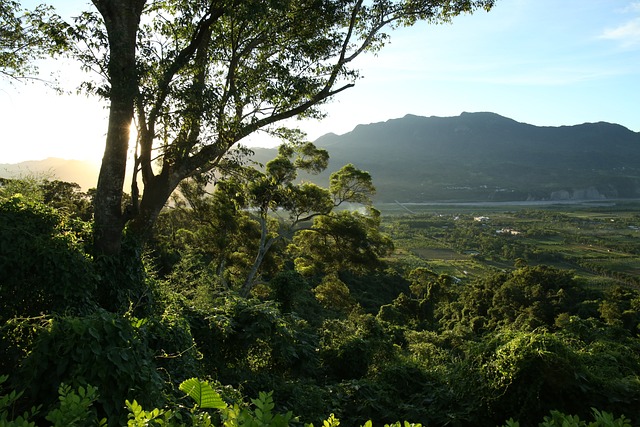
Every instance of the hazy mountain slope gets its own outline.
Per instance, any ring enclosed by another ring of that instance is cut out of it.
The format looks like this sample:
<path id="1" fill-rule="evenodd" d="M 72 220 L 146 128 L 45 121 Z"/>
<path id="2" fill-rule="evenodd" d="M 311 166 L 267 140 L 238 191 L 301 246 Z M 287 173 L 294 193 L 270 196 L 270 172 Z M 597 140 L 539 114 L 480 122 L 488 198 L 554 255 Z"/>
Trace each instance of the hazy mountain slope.
<path id="1" fill-rule="evenodd" d="M 330 166 L 324 175 L 303 177 L 327 186 L 329 174 L 348 162 L 372 173 L 378 192 L 377 201 L 423 202 L 428 201 L 483 201 L 492 200 L 632 198 L 640 198 L 640 134 L 615 124 L 601 122 L 559 127 L 540 127 L 522 123 L 491 113 L 464 113 L 456 117 L 421 117 L 410 115 L 380 123 L 357 126 L 353 131 L 343 135 L 328 134 L 315 141 L 318 146 L 326 148 L 331 156 Z M 99 166 L 86 162 L 57 159 L 48 159 L 41 161 L 25 162 L 14 165 L 0 164 L 0 177 L 40 174 L 80 184 L 84 190 L 96 186 Z M 276 149 L 255 149 L 255 160 L 264 163 L 276 156 Z"/>
<path id="2" fill-rule="evenodd" d="M 36 161 L 27 161 L 15 164 L 0 164 L 0 177 L 9 178 L 17 178 L 30 176 L 41 177 L 69 182 L 74 182 L 80 185 L 83 190 L 96 187 L 99 169 L 99 165 L 90 162 L 55 158 L 47 158 L 47 159 Z"/>
<path id="3" fill-rule="evenodd" d="M 342 135 L 329 134 L 318 139 L 315 144 L 330 150 L 332 171 L 349 162 L 372 173 L 377 188 L 379 201 L 492 200 L 627 198 L 640 197 L 640 135 L 621 126 L 608 123 L 591 123 L 573 126 L 541 127 L 525 124 L 491 113 L 465 113 L 456 117 L 420 117 L 411 115 L 381 123 L 357 126 L 352 132 Z"/>

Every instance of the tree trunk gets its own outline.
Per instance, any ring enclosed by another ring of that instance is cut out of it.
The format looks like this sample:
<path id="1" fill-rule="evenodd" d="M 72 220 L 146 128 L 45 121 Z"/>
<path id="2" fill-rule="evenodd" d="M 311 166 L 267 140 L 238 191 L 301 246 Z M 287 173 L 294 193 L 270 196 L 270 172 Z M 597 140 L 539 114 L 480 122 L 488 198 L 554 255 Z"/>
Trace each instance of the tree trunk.
<path id="1" fill-rule="evenodd" d="M 125 221 L 122 211 L 122 197 L 126 168 L 130 129 L 138 87 L 136 67 L 136 35 L 143 7 L 146 0 L 92 0 L 95 6 L 103 17 L 108 34 L 110 55 L 108 69 L 110 88 L 110 110 L 105 149 L 97 185 L 95 204 L 94 250 L 96 255 L 116 255 L 120 253 L 122 234 Z"/>
<path id="2" fill-rule="evenodd" d="M 240 291 L 240 295 L 244 297 L 248 297 L 255 284 L 254 281 L 257 274 L 267 253 L 276 240 L 276 238 L 268 238 L 267 221 L 266 215 L 260 217 L 261 229 L 261 238 L 259 243 L 258 252 L 251 268 Z"/>
<path id="3" fill-rule="evenodd" d="M 128 239 L 132 239 L 134 244 L 141 248 L 150 237 L 155 223 L 162 209 L 182 178 L 171 174 L 166 168 L 160 174 L 145 182 L 145 186 L 137 214 L 131 219 L 127 225 L 127 233 Z"/>

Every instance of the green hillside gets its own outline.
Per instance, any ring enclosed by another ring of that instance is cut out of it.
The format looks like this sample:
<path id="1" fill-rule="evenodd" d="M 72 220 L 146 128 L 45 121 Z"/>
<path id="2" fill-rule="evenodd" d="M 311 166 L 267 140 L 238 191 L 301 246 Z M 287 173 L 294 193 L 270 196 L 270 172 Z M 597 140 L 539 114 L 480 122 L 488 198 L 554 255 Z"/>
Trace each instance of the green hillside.
<path id="1" fill-rule="evenodd" d="M 328 134 L 315 141 L 316 145 L 328 149 L 332 161 L 325 175 L 315 179 L 326 181 L 328 174 L 346 163 L 354 163 L 357 167 L 369 171 L 374 178 L 379 202 L 479 201 L 550 200 L 577 199 L 632 198 L 640 197 L 640 134 L 615 124 L 601 122 L 559 127 L 540 127 L 522 123 L 491 113 L 465 113 L 456 117 L 421 117 L 410 115 L 385 122 L 357 126 L 353 131 L 343 135 Z M 273 157 L 269 150 L 257 150 L 258 159 Z"/>

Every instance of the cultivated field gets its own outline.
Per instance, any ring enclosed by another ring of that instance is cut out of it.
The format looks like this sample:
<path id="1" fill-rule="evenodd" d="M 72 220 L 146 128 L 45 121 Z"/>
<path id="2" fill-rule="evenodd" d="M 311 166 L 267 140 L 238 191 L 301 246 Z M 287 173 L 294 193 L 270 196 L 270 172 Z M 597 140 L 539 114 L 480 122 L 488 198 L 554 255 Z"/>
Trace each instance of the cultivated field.
<path id="1" fill-rule="evenodd" d="M 379 206 L 383 214 L 385 231 L 391 235 L 396 243 L 396 260 L 407 264 L 407 269 L 424 264 L 437 273 L 448 274 L 463 280 L 497 271 L 513 269 L 518 262 L 533 265 L 544 264 L 574 271 L 577 277 L 592 286 L 607 286 L 613 283 L 623 284 L 636 287 L 640 286 L 640 201 L 599 202 L 565 204 L 510 204 L 504 203 L 482 204 L 433 204 L 407 205 L 391 204 Z"/>

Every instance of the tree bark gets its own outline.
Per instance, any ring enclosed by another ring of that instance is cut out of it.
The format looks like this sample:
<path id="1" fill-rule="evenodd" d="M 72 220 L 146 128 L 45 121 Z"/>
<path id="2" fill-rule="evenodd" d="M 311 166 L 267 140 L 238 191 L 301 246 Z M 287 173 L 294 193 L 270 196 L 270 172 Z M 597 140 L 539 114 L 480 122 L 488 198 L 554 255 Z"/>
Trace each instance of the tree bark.
<path id="1" fill-rule="evenodd" d="M 95 209 L 94 249 L 96 255 L 116 255 L 120 252 L 122 235 L 125 220 L 122 210 L 122 198 L 126 167 L 130 128 L 134 111 L 134 104 L 138 87 L 136 67 L 136 37 L 142 11 L 146 0 L 92 0 L 94 4 L 102 16 L 107 30 L 110 54 L 108 68 L 110 88 L 110 110 L 106 141 L 96 192 Z"/>
<path id="2" fill-rule="evenodd" d="M 145 186 L 137 214 L 131 218 L 127 225 L 127 236 L 137 247 L 142 247 L 151 235 L 154 224 L 163 208 L 178 184 L 184 178 L 175 176 L 165 171 L 145 182 Z"/>
<path id="3" fill-rule="evenodd" d="M 243 285 L 240 291 L 240 295 L 244 297 L 248 297 L 255 284 L 254 281 L 260 267 L 267 253 L 276 240 L 276 238 L 268 238 L 267 219 L 267 214 L 265 213 L 259 219 L 261 226 L 261 237 L 258 248 L 258 252 L 251 269 L 247 276 Z"/>

